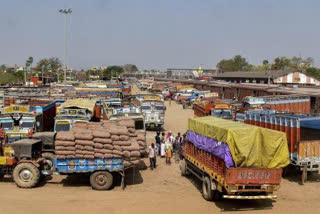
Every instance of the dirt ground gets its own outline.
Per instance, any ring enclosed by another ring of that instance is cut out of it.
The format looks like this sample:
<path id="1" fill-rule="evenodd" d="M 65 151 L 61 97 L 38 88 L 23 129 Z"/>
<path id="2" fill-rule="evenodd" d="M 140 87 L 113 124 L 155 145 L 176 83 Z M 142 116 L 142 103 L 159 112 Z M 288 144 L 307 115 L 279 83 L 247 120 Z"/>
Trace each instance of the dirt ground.
<path id="1" fill-rule="evenodd" d="M 96 191 L 92 190 L 89 184 L 88 177 L 70 176 L 56 176 L 50 177 L 37 188 L 29 189 L 21 189 L 17 188 L 10 178 L 5 178 L 0 184 L 0 214 L 15 213 L 33 214 L 38 213 L 106 213 L 110 214 L 125 213 L 151 213 L 155 214 L 170 213 L 213 213 L 239 211 L 253 213 L 280 213 L 284 214 L 303 213 L 320 213 L 320 177 L 316 175 L 310 176 L 310 181 L 303 185 L 299 185 L 299 176 L 295 176 L 293 172 L 289 173 L 289 178 L 282 180 L 280 191 L 276 192 L 278 199 L 274 201 L 240 201 L 228 200 L 217 202 L 207 202 L 202 198 L 200 190 L 200 182 L 191 176 L 187 177 L 180 177 L 179 165 L 174 163 L 170 166 L 166 166 L 163 159 L 157 158 L 157 169 L 152 171 L 148 169 L 144 170 L 131 170 L 127 172 L 126 181 L 127 185 L 124 191 L 119 187 L 119 178 L 116 178 L 116 183 L 113 189 L 109 191 Z M 165 131 L 171 131 L 174 133 L 186 131 L 187 119 L 193 116 L 193 111 L 190 109 L 182 109 L 181 105 L 172 102 L 170 107 L 166 102 L 167 110 L 165 118 Z M 155 132 L 147 132 L 148 144 L 154 141 Z M 149 165 L 147 158 L 144 162 Z"/>

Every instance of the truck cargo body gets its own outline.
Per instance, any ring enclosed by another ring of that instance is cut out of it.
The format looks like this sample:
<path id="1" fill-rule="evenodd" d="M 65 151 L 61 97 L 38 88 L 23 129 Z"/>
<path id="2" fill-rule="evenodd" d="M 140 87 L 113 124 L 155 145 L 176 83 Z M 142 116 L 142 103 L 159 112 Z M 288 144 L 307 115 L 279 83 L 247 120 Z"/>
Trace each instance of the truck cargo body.
<path id="1" fill-rule="evenodd" d="M 212 191 L 218 191 L 223 194 L 222 198 L 237 199 L 273 199 L 277 197 L 271 194 L 278 189 L 280 185 L 282 169 L 270 168 L 227 168 L 224 161 L 213 154 L 197 148 L 190 142 L 186 141 L 183 146 L 183 157 L 186 164 L 186 172 L 192 173 L 198 178 L 203 181 L 205 177 L 210 177 Z"/>
<path id="2" fill-rule="evenodd" d="M 194 112 L 194 116 L 197 117 L 201 117 L 210 115 L 213 116 L 226 119 L 232 119 L 232 114 L 231 110 L 230 105 L 216 98 L 215 97 L 215 101 L 209 102 L 203 101 L 195 102 L 193 106 Z"/>
<path id="3" fill-rule="evenodd" d="M 264 115 L 256 113 L 246 113 L 244 121 L 245 123 L 266 128 L 281 131 L 286 133 L 287 140 L 290 153 L 290 159 L 292 164 L 300 168 L 301 170 L 314 171 L 318 172 L 320 168 L 320 117 L 314 117 L 303 115 Z"/>
<path id="4" fill-rule="evenodd" d="M 246 97 L 243 101 L 244 108 L 245 107 L 258 107 L 260 106 L 266 109 L 275 110 L 278 112 L 282 112 L 298 114 L 310 114 L 310 98 L 309 96 L 297 95 L 280 95 L 276 96 L 272 96 L 252 97 Z"/>

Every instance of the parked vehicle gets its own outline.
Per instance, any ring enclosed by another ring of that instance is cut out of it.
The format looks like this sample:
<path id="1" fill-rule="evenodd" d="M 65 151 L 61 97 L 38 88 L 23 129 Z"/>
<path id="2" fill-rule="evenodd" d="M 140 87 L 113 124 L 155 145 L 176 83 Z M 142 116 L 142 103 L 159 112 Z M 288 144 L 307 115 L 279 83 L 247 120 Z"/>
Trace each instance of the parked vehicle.
<path id="1" fill-rule="evenodd" d="M 289 147 L 291 164 L 297 168 L 298 170 L 302 171 L 301 182 L 304 183 L 307 179 L 307 172 L 312 172 L 319 173 L 320 165 L 320 117 L 315 117 L 304 115 L 286 115 L 266 114 L 262 114 L 263 112 L 255 111 L 257 112 L 249 112 L 245 115 L 244 122 L 248 124 L 266 128 L 279 131 L 286 133 L 286 135 Z"/>
<path id="2" fill-rule="evenodd" d="M 145 124 L 147 129 L 154 128 L 156 128 L 160 130 L 164 124 L 165 108 L 166 110 L 166 108 L 163 101 L 155 100 L 144 100 L 143 102 L 142 100 L 140 107 L 143 114 L 145 118 Z"/>
<path id="3" fill-rule="evenodd" d="M 56 114 L 55 102 L 48 100 L 38 100 L 36 103 L 31 100 L 25 105 L 11 105 L 7 107 L 4 107 L 3 111 L 0 117 L 0 122 L 1 126 L 0 133 L 2 136 L 3 134 L 4 142 L 9 144 L 17 140 L 31 138 L 32 135 L 37 132 L 51 131 L 54 124 L 54 118 Z"/>
<path id="4" fill-rule="evenodd" d="M 273 96 L 251 97 L 245 97 L 242 102 L 242 103 L 244 110 L 243 110 L 239 112 L 243 112 L 246 110 L 260 107 L 264 109 L 277 110 L 275 111 L 283 113 L 304 114 L 310 114 L 310 98 L 309 96 L 299 95 L 275 95 L 277 96 Z"/>
<path id="5" fill-rule="evenodd" d="M 0 160 L 0 177 L 3 177 L 5 175 L 11 175 L 14 181 L 18 187 L 25 188 L 29 188 L 33 187 L 37 185 L 41 178 L 41 172 L 44 168 L 45 164 L 45 160 L 41 156 L 41 147 L 42 149 L 41 141 L 37 140 L 29 139 L 24 139 L 13 142 L 11 145 L 0 146 L 1 153 Z"/>
<path id="6" fill-rule="evenodd" d="M 204 100 L 205 99 L 200 100 L 196 100 L 193 106 L 194 112 L 194 116 L 197 117 L 201 117 L 210 115 L 216 117 L 226 119 L 232 119 L 233 117 L 230 105 L 222 100 L 215 97 L 213 99 L 209 99 L 212 101 Z"/>
<path id="7" fill-rule="evenodd" d="M 85 99 L 74 99 L 72 100 L 68 100 L 61 105 L 58 109 L 57 115 L 55 119 L 54 131 L 58 132 L 59 131 L 67 131 L 71 130 L 73 125 L 76 123 L 86 123 L 90 121 L 100 121 L 101 117 L 101 115 L 105 115 L 104 110 L 97 102 L 97 101 Z"/>
<path id="8" fill-rule="evenodd" d="M 205 200 L 217 200 L 221 198 L 232 199 L 275 199 L 274 191 L 278 190 L 281 182 L 282 167 L 285 167 L 289 163 L 287 143 L 282 133 L 274 132 L 270 132 L 261 134 L 261 130 L 244 124 L 212 117 L 203 117 L 188 120 L 188 131 L 183 146 L 183 159 L 180 166 L 181 170 L 181 175 L 185 176 L 191 173 L 202 182 L 202 194 Z M 270 141 L 271 135 L 281 139 L 276 142 Z M 260 133 L 260 138 L 248 138 L 244 136 L 254 136 Z M 262 153 L 256 146 L 257 145 L 269 152 Z"/>

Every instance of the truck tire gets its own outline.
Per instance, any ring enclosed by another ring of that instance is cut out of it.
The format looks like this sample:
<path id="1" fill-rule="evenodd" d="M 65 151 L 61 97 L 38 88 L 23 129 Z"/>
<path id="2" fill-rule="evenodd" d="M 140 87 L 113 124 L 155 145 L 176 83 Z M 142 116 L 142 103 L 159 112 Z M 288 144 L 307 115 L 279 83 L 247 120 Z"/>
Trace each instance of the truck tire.
<path id="1" fill-rule="evenodd" d="M 93 189 L 98 190 L 107 190 L 112 186 L 113 182 L 113 176 L 110 172 L 104 171 L 97 171 L 93 173 L 92 173 L 90 177 L 90 183 Z"/>
<path id="2" fill-rule="evenodd" d="M 185 159 L 184 158 L 181 162 L 180 166 L 181 176 L 186 176 L 187 174 L 187 164 Z"/>
<path id="3" fill-rule="evenodd" d="M 214 197 L 214 191 L 212 191 L 211 186 L 211 182 L 209 177 L 207 176 L 203 179 L 202 188 L 202 195 L 204 199 L 208 201 L 212 201 Z"/>
<path id="4" fill-rule="evenodd" d="M 49 170 L 54 171 L 55 169 L 54 161 L 55 159 L 55 155 L 52 153 L 46 152 L 42 154 L 42 157 L 46 159 L 47 162 L 44 167 L 45 170 Z"/>
<path id="5" fill-rule="evenodd" d="M 13 179 L 17 186 L 21 188 L 31 188 L 37 185 L 40 179 L 40 170 L 35 166 L 31 163 L 20 163 L 14 168 L 13 173 Z"/>

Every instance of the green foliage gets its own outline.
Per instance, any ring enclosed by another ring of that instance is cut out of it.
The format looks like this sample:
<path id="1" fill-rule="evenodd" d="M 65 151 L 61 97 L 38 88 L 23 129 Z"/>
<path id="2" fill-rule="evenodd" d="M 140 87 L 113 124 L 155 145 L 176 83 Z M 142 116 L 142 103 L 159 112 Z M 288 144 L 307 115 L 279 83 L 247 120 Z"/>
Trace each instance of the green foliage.
<path id="1" fill-rule="evenodd" d="M 17 79 L 15 75 L 11 73 L 5 72 L 1 72 L 0 75 L 0 85 L 4 85 L 9 83 L 13 83 L 17 82 Z"/>
<path id="2" fill-rule="evenodd" d="M 247 71 L 252 70 L 254 66 L 248 63 L 245 58 L 240 56 L 241 55 L 236 55 L 234 58 L 225 60 L 226 59 L 221 60 L 217 65 L 217 66 L 220 70 L 227 71 Z"/>
<path id="3" fill-rule="evenodd" d="M 319 80 L 320 78 L 320 69 L 314 67 L 310 67 L 306 69 L 306 75 L 307 75 Z"/>
<path id="4" fill-rule="evenodd" d="M 138 69 L 136 65 L 131 64 L 127 64 L 123 66 L 124 72 L 127 73 L 133 73 L 138 71 Z"/>
<path id="5" fill-rule="evenodd" d="M 123 67 L 119 66 L 111 66 L 109 67 L 103 71 L 103 75 L 105 79 L 109 79 L 107 80 L 114 78 L 112 77 L 117 77 L 121 75 L 124 71 Z"/>

